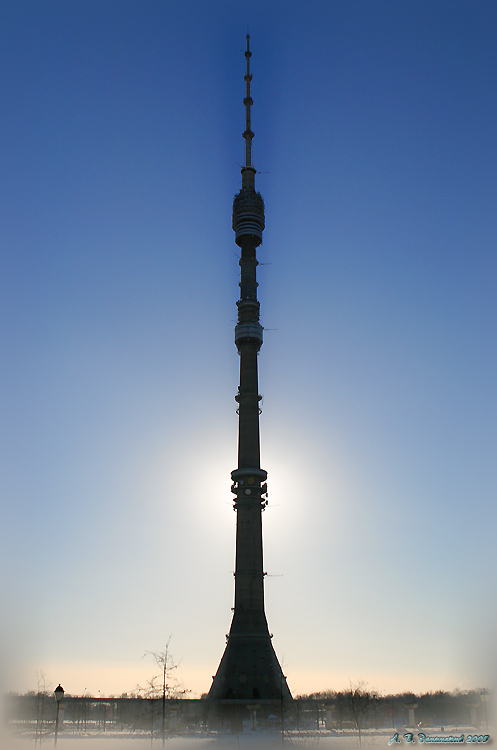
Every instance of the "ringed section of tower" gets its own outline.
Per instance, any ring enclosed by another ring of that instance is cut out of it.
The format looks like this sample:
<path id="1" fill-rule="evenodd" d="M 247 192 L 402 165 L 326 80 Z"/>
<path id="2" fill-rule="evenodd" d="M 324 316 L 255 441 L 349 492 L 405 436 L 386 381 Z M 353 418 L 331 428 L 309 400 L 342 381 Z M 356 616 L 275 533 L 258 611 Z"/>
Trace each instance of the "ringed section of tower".
<path id="1" fill-rule="evenodd" d="M 264 612 L 264 586 L 261 511 L 266 504 L 267 474 L 260 465 L 259 405 L 261 398 L 258 392 L 258 353 L 262 344 L 262 327 L 259 322 L 259 303 L 257 298 L 256 249 L 261 243 L 264 226 L 264 204 L 262 198 L 255 190 L 254 182 L 255 168 L 245 166 L 242 170 L 242 189 L 235 197 L 233 205 L 233 228 L 235 232 L 235 240 L 241 250 L 240 265 L 240 296 L 237 302 L 238 312 L 238 322 L 235 328 L 235 341 L 240 357 L 240 385 L 235 399 L 238 405 L 239 427 L 238 450 L 238 467 L 232 473 L 232 491 L 236 497 L 234 504 L 237 515 L 237 527 L 235 573 L 235 601 L 233 622 L 230 631 L 230 638 L 239 632 L 260 637 L 270 637 Z"/>

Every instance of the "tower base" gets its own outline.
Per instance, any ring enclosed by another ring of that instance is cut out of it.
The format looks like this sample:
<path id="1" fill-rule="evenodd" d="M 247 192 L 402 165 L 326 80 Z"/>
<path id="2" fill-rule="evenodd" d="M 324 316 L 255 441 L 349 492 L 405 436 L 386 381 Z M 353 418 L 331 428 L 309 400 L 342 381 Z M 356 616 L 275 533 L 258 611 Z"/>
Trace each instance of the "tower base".
<path id="1" fill-rule="evenodd" d="M 269 633 L 262 635 L 229 635 L 225 651 L 222 658 L 208 695 L 208 700 L 222 701 L 239 700 L 292 700 L 291 694 L 275 653 Z"/>

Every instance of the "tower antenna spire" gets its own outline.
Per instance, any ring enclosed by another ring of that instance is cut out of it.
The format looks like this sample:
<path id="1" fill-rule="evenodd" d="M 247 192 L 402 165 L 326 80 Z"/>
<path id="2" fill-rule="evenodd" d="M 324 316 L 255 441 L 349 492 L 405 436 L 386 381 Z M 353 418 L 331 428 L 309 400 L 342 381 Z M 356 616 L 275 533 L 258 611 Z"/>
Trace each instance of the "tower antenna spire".
<path id="1" fill-rule="evenodd" d="M 252 78 L 250 71 L 250 58 L 252 54 L 249 47 L 250 35 L 248 32 L 246 36 L 247 46 L 245 53 L 246 61 L 246 73 L 244 77 L 246 84 L 246 95 L 243 101 L 246 109 L 246 128 L 243 134 L 246 142 L 246 150 L 245 167 L 252 167 L 252 138 L 255 136 L 251 129 L 251 107 L 253 103 L 251 96 L 251 90 L 250 86 Z"/>

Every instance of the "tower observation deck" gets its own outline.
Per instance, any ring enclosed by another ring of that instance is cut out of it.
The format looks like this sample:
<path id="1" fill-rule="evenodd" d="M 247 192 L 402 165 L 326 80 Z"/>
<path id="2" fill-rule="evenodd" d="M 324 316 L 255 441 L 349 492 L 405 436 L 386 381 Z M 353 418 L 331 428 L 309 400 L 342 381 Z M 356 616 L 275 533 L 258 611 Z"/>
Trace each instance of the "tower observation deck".
<path id="1" fill-rule="evenodd" d="M 260 306 L 257 297 L 256 269 L 258 264 L 255 251 L 261 243 L 265 224 L 263 199 L 255 189 L 255 169 L 252 164 L 252 141 L 254 134 L 251 129 L 251 85 L 249 36 L 247 33 L 246 64 L 246 93 L 244 101 L 246 115 L 245 140 L 245 165 L 241 168 L 242 186 L 234 198 L 232 220 L 236 243 L 240 249 L 240 296 L 237 302 L 238 322 L 235 328 L 235 342 L 240 358 L 240 384 L 235 399 L 238 405 L 239 425 L 238 452 L 238 466 L 231 474 L 236 518 L 235 598 L 233 616 L 225 650 L 207 698 L 218 701 L 291 700 L 291 695 L 273 647 L 265 614 L 262 530 L 262 511 L 267 504 L 267 473 L 260 465 L 259 415 L 258 371 L 257 366 L 258 354 L 263 342 L 263 329 L 259 322 Z"/>

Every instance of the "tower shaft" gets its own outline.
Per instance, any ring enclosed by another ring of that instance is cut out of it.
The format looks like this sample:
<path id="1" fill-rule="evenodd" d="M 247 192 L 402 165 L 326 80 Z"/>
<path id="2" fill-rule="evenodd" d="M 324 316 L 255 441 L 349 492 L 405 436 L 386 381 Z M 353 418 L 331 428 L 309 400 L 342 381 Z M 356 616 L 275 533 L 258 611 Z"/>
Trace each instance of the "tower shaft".
<path id="1" fill-rule="evenodd" d="M 209 692 L 209 700 L 291 699 L 290 692 L 273 648 L 265 614 L 262 530 L 262 511 L 267 503 L 267 472 L 260 467 L 259 403 L 261 398 L 258 392 L 258 354 L 263 342 L 263 329 L 259 322 L 259 308 L 256 274 L 257 265 L 256 250 L 261 243 L 264 226 L 264 203 L 261 195 L 255 191 L 255 169 L 252 165 L 251 91 L 249 35 L 247 35 L 247 49 L 245 53 L 247 62 L 245 107 L 246 111 L 246 128 L 243 134 L 246 144 L 245 165 L 242 169 L 242 187 L 233 202 L 233 225 L 235 240 L 241 251 L 240 264 L 240 296 L 237 302 L 238 322 L 235 328 L 235 341 L 240 357 L 240 383 L 235 399 L 238 405 L 239 425 L 238 448 L 238 467 L 232 473 L 232 491 L 235 496 L 234 507 L 237 515 L 234 613 L 225 651 Z"/>

